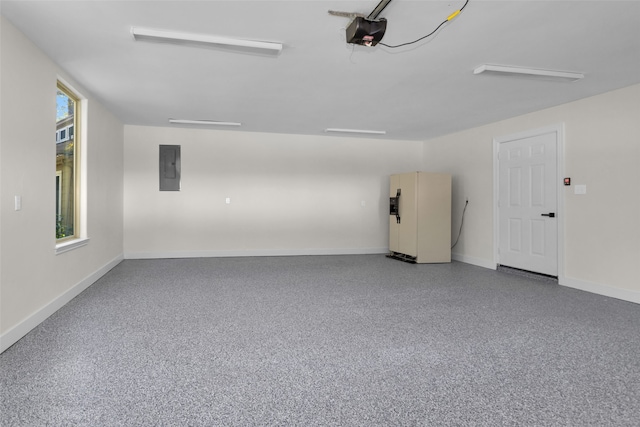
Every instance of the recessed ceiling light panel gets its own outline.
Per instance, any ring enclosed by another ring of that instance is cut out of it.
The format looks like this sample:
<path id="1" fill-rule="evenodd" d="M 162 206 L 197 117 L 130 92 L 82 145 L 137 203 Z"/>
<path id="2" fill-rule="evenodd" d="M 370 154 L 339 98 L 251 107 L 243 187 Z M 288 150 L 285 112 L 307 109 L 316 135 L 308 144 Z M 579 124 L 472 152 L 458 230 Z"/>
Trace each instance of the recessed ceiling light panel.
<path id="1" fill-rule="evenodd" d="M 284 46 L 280 43 L 238 39 L 213 35 L 188 33 L 164 30 L 159 30 L 137 27 L 132 27 L 131 32 L 135 40 L 144 41 L 153 41 L 182 44 L 187 43 L 209 44 L 219 46 L 228 46 L 241 48 L 254 49 L 272 52 L 278 54 Z"/>
<path id="2" fill-rule="evenodd" d="M 331 133 L 345 133 L 362 134 L 366 134 L 385 135 L 387 131 L 377 130 L 365 130 L 355 129 L 333 128 L 327 128 L 324 132 Z"/>
<path id="3" fill-rule="evenodd" d="M 573 72 L 549 70 L 520 67 L 485 64 L 474 69 L 474 74 L 488 73 L 502 75 L 521 75 L 526 76 L 569 81 L 575 81 L 584 78 L 584 74 Z"/>
<path id="4" fill-rule="evenodd" d="M 207 120 L 199 120 L 177 119 L 169 119 L 169 122 L 175 124 L 205 125 L 226 126 L 241 126 L 241 123 L 235 122 L 227 122 Z"/>

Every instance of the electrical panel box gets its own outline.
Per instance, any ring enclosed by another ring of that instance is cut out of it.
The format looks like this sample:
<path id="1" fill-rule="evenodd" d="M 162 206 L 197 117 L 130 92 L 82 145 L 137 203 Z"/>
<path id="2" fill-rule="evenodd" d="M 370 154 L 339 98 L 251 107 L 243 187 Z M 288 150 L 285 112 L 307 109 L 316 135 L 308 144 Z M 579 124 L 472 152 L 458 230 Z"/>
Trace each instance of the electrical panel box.
<path id="1" fill-rule="evenodd" d="M 418 172 L 404 173 L 390 176 L 390 216 L 389 257 L 395 258 L 414 263 L 442 263 L 451 261 L 451 175 L 439 173 Z"/>
<path id="2" fill-rule="evenodd" d="M 181 183 L 181 149 L 180 145 L 159 145 L 159 191 L 180 191 Z"/>

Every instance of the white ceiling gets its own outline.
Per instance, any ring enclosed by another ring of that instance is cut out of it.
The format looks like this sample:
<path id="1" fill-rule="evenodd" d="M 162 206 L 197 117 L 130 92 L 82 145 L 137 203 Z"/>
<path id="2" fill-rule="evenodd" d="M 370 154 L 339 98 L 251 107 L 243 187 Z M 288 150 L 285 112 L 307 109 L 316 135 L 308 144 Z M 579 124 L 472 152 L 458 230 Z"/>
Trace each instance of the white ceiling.
<path id="1" fill-rule="evenodd" d="M 168 118 L 242 122 L 241 131 L 301 134 L 324 134 L 324 128 L 340 128 L 386 130 L 386 135 L 375 138 L 422 140 L 640 83 L 640 1 L 501 1 L 471 0 L 460 15 L 427 40 L 404 48 L 366 47 L 346 44 L 344 31 L 350 20 L 327 14 L 329 9 L 369 14 L 379 0 L 333 1 L 0 1 L 0 12 L 126 124 L 169 126 Z M 383 43 L 392 44 L 404 43 L 425 35 L 463 5 L 465 0 L 427 1 L 393 0 L 380 15 L 389 21 Z M 279 42 L 285 45 L 280 55 L 259 55 L 216 48 L 183 46 L 135 41 L 129 31 L 134 26 Z M 474 68 L 484 63 L 581 72 L 587 76 L 578 82 L 550 82 L 521 77 L 502 77 L 472 74 Z"/>

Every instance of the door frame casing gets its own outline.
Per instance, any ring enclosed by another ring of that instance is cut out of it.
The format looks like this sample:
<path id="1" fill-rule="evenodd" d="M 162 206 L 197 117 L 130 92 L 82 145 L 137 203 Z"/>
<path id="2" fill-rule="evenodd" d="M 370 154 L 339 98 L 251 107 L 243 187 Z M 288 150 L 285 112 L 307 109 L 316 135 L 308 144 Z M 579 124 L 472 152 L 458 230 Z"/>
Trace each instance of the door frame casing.
<path id="1" fill-rule="evenodd" d="M 499 264 L 499 211 L 498 207 L 499 191 L 499 149 L 501 144 L 513 141 L 552 133 L 556 133 L 556 168 L 557 172 L 556 195 L 557 210 L 556 214 L 557 224 L 557 250 L 558 282 L 562 284 L 564 277 L 564 212 L 565 214 L 563 179 L 565 175 L 564 170 L 564 145 L 565 140 L 564 123 L 557 124 L 493 138 L 493 227 L 494 231 L 493 242 L 494 249 L 493 259 L 496 270 Z"/>

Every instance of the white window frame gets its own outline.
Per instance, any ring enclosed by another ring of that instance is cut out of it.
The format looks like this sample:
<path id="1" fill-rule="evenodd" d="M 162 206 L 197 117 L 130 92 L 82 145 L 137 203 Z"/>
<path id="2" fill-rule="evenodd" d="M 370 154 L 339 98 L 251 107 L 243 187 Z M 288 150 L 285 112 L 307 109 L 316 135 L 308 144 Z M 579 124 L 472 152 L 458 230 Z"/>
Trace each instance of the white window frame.
<path id="1" fill-rule="evenodd" d="M 87 234 L 87 156 L 88 102 L 86 98 L 67 81 L 64 78 L 58 77 L 55 89 L 58 90 L 58 84 L 60 84 L 69 92 L 73 95 L 76 100 L 75 110 L 77 129 L 74 129 L 74 135 L 76 139 L 74 143 L 76 151 L 74 155 L 76 163 L 74 167 L 74 173 L 76 177 L 75 188 L 76 197 L 75 216 L 76 226 L 74 232 L 74 236 L 60 240 L 56 239 L 54 251 L 56 255 L 64 253 L 87 245 L 90 239 Z M 67 130 L 67 136 L 70 134 Z"/>

